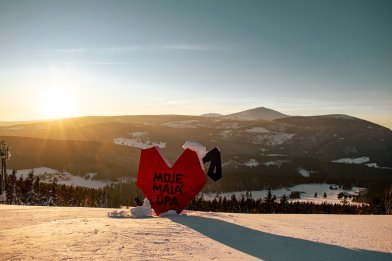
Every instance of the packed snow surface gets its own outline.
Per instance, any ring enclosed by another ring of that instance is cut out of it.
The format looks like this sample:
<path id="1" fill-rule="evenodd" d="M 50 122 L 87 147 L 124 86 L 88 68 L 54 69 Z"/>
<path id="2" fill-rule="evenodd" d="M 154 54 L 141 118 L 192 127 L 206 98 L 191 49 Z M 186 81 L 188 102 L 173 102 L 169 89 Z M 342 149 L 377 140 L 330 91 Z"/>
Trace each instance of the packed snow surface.
<path id="1" fill-rule="evenodd" d="M 106 215 L 109 209 L 17 206 L 0 205 L 0 259 L 5 260 L 172 260 L 373 260 L 392 260 L 392 221 L 390 216 L 364 215 L 307 215 L 241 214 L 187 211 L 185 215 L 170 215 L 166 217 L 132 218 L 110 218 Z"/>
<path id="2" fill-rule="evenodd" d="M 358 158 L 345 158 L 334 160 L 331 162 L 337 163 L 354 164 L 363 164 L 369 162 L 369 157 L 360 157 Z"/>

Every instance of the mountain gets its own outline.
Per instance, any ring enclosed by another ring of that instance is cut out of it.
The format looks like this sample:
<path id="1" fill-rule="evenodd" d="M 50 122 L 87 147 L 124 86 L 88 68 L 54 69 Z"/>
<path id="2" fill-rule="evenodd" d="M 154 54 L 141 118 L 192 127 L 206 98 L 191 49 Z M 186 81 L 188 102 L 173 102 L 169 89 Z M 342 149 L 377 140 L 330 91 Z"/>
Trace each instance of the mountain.
<path id="1" fill-rule="evenodd" d="M 217 183 L 209 182 L 205 189 L 211 191 L 261 190 L 270 187 L 274 188 L 305 183 L 325 183 L 349 184 L 353 186 L 365 187 L 375 184 L 392 185 L 392 130 L 361 119 L 345 115 L 300 116 L 284 117 L 280 113 L 264 108 L 257 108 L 236 114 L 228 120 L 227 116 L 219 117 L 189 116 L 183 115 L 82 117 L 62 120 L 28 123 L 0 127 L 0 139 L 12 146 L 12 156 L 7 165 L 8 169 L 26 169 L 44 167 L 67 172 L 84 177 L 90 173 L 96 173 L 94 179 L 136 178 L 138 169 L 140 149 L 152 146 L 159 146 L 169 161 L 175 162 L 183 151 L 182 146 L 189 139 L 196 140 L 205 145 L 208 150 L 218 146 L 221 150 L 224 178 Z M 269 114 L 279 115 L 283 117 L 274 120 L 254 119 Z"/>
<path id="2" fill-rule="evenodd" d="M 235 120 L 246 121 L 263 120 L 267 120 L 269 121 L 284 118 L 289 116 L 284 114 L 283 114 L 277 111 L 263 107 L 258 107 L 258 108 L 247 110 L 240 112 L 227 115 L 222 117 L 222 119 Z"/>

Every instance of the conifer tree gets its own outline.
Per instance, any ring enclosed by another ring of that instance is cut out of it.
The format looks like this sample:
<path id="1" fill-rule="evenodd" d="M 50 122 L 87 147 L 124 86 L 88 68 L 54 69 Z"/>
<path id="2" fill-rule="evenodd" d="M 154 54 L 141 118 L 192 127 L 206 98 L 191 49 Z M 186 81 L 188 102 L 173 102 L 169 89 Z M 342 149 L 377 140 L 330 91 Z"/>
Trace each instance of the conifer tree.
<path id="1" fill-rule="evenodd" d="M 265 209 L 266 213 L 273 213 L 274 211 L 275 206 L 275 201 L 276 197 L 273 196 L 270 188 L 269 187 L 267 195 L 264 200 L 265 205 Z"/>
<path id="2" fill-rule="evenodd" d="M 280 200 L 279 205 L 280 203 L 280 209 L 282 213 L 287 213 L 288 207 L 288 198 L 285 193 L 284 195 L 283 193 L 283 195 Z"/>

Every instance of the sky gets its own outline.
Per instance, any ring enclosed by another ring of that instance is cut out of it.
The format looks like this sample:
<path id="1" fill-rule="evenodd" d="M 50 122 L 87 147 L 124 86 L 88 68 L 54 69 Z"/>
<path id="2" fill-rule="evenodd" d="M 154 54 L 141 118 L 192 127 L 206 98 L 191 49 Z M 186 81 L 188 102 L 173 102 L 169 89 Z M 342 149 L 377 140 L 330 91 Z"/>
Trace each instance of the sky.
<path id="1" fill-rule="evenodd" d="M 13 1 L 0 0 L 0 121 L 15 121 L 91 115 L 180 114 L 198 115 L 211 112 L 226 114 L 263 106 L 291 115 L 346 114 L 372 121 L 392 129 L 392 1 L 323 1 L 313 0 L 279 1 L 247 0 L 241 1 L 215 0 L 109 1 Z"/>

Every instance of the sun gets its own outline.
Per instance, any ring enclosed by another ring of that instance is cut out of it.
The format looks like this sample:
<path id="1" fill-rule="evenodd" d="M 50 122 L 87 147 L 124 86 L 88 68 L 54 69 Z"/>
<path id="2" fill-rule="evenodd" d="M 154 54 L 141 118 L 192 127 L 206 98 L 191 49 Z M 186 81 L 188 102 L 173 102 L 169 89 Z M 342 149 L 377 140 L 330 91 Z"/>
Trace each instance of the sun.
<path id="1" fill-rule="evenodd" d="M 71 95 L 67 92 L 63 90 L 58 90 L 54 91 L 49 91 L 43 94 L 40 102 L 41 108 L 41 113 L 44 118 L 56 119 L 67 118 L 73 116 L 75 112 L 75 104 L 74 100 Z"/>

